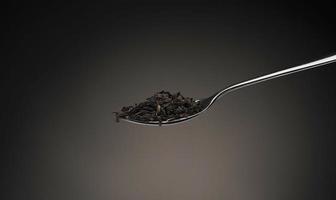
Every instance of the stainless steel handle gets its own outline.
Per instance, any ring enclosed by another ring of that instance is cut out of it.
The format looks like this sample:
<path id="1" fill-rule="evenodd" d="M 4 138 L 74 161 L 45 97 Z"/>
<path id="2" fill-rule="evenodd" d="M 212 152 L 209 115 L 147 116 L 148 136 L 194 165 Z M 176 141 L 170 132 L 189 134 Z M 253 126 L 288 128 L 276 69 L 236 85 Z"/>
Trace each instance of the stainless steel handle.
<path id="1" fill-rule="evenodd" d="M 213 98 L 212 102 L 217 99 L 219 98 L 225 93 L 229 92 L 242 88 L 262 82 L 276 78 L 298 72 L 310 69 L 317 67 L 326 65 L 331 63 L 336 62 L 336 55 L 335 55 L 328 57 L 315 61 L 305 64 L 290 68 L 275 72 L 270 74 L 264 75 L 259 77 L 235 84 L 224 89 L 216 93 L 213 97 Z"/>

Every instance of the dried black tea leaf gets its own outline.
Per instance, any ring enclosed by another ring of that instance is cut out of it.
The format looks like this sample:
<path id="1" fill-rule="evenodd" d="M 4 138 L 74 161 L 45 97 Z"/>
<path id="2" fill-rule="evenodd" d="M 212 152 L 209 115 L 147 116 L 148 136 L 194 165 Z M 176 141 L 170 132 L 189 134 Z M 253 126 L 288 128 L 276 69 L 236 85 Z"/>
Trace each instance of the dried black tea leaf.
<path id="1" fill-rule="evenodd" d="M 115 112 L 116 116 L 116 121 L 119 122 L 119 118 L 123 118 L 145 123 L 151 121 L 158 121 L 160 126 L 162 123 L 162 121 L 168 121 L 186 117 L 197 113 L 201 111 L 202 107 L 200 103 L 195 101 L 191 98 L 182 96 L 179 92 L 175 94 L 165 91 L 155 93 L 152 97 L 147 98 L 145 102 L 140 103 L 133 106 L 126 106 L 121 109 L 121 112 Z"/>

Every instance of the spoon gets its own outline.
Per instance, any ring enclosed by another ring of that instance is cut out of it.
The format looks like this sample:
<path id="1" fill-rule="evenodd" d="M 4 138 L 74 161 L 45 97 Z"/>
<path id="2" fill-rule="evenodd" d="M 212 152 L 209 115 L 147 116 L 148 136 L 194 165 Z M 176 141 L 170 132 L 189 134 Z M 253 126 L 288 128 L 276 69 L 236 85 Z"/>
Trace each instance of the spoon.
<path id="1" fill-rule="evenodd" d="M 298 72 L 317 67 L 326 65 L 331 63 L 336 62 L 336 55 L 328 57 L 301 65 L 282 70 L 272 73 L 255 78 L 235 84 L 225 88 L 219 91 L 210 97 L 199 100 L 195 100 L 195 102 L 199 102 L 202 106 L 203 110 L 195 114 L 185 117 L 171 120 L 167 121 L 161 121 L 161 125 L 159 121 L 154 121 L 142 122 L 134 120 L 124 118 L 120 118 L 121 120 L 137 124 L 146 125 L 156 126 L 163 125 L 171 125 L 187 121 L 192 119 L 198 116 L 202 113 L 208 110 L 213 103 L 225 94 L 245 87 L 259 83 L 276 78 Z"/>

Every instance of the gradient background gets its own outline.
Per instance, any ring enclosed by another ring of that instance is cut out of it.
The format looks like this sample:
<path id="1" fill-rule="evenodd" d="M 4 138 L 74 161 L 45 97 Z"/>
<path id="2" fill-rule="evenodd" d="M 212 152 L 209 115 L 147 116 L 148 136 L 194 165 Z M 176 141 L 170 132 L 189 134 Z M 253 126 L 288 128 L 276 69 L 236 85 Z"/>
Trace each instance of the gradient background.
<path id="1" fill-rule="evenodd" d="M 335 30 L 335 12 L 332 6 L 319 1 L 318 4 L 302 3 L 252 4 L 232 3 L 228 4 L 152 3 L 66 4 L 21 4 L 13 0 L 5 13 L 6 20 L 3 41 L 6 57 L 2 59 L 1 86 L 3 106 L 1 113 L 2 128 L 1 135 L 1 199 L 66 200 L 70 199 L 155 200 L 182 200 L 226 199 L 235 200 L 336 199 L 335 153 L 336 109 L 335 64 L 295 74 L 239 90 L 222 98 L 209 111 L 190 122 L 168 127 L 147 127 L 124 123 L 115 123 L 112 111 L 117 111 L 123 106 L 138 102 L 163 89 L 197 98 L 206 97 L 231 84 L 261 75 L 318 59 L 335 52 L 336 43 Z"/>

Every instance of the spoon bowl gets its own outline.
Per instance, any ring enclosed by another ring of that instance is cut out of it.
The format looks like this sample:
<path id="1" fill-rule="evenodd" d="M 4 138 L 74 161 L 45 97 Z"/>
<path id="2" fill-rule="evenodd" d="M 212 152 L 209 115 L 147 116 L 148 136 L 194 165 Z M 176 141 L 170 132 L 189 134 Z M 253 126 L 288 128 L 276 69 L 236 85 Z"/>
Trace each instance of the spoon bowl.
<path id="1" fill-rule="evenodd" d="M 209 106 L 210 98 L 206 98 L 208 99 L 199 100 L 195 100 L 195 102 L 200 102 L 203 109 L 199 112 L 189 116 L 175 119 L 163 121 L 161 121 L 161 123 L 158 121 L 146 121 L 148 122 L 139 121 L 132 119 L 121 117 L 120 118 L 121 120 L 132 123 L 141 125 L 156 126 L 162 126 L 173 125 L 187 121 L 192 119 L 198 116 L 203 112 L 207 110 Z"/>

